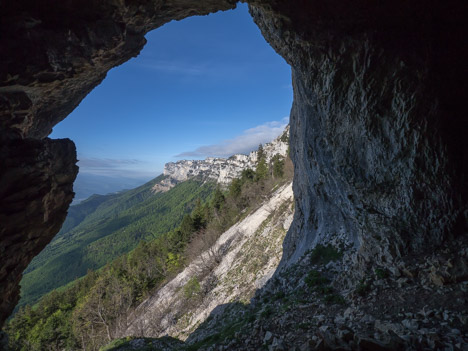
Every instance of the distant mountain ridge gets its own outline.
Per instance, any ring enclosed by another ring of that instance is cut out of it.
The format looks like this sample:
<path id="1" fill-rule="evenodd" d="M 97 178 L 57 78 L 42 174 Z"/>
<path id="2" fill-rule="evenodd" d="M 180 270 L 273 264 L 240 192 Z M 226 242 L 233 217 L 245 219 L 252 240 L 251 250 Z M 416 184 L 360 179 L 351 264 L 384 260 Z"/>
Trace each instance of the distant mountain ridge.
<path id="1" fill-rule="evenodd" d="M 243 170 L 248 168 L 255 169 L 258 158 L 258 151 L 251 151 L 249 155 L 239 154 L 234 155 L 228 158 L 218 158 L 210 157 L 203 160 L 184 160 L 166 163 L 163 172 L 164 179 L 154 185 L 152 189 L 155 193 L 167 191 L 179 183 L 195 177 L 201 178 L 204 181 L 214 181 L 221 185 L 227 185 L 235 178 L 239 177 Z M 280 136 L 279 136 L 271 142 L 263 145 L 263 151 L 267 163 L 271 161 L 274 156 L 278 154 L 284 158 L 287 154 L 289 146 L 289 124 Z"/>

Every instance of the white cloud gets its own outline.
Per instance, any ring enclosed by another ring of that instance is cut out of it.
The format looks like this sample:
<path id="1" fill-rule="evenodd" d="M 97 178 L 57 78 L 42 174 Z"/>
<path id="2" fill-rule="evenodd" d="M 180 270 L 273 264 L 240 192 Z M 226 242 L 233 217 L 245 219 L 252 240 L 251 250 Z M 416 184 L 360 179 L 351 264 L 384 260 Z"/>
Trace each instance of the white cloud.
<path id="1" fill-rule="evenodd" d="M 217 144 L 202 146 L 192 151 L 183 152 L 175 156 L 179 158 L 193 158 L 216 157 L 228 157 L 237 154 L 248 154 L 249 152 L 258 148 L 259 144 L 263 144 L 271 141 L 282 133 L 284 129 L 289 122 L 289 117 L 285 117 L 280 121 L 272 121 L 246 130 L 240 135 L 232 139 L 225 140 Z"/>

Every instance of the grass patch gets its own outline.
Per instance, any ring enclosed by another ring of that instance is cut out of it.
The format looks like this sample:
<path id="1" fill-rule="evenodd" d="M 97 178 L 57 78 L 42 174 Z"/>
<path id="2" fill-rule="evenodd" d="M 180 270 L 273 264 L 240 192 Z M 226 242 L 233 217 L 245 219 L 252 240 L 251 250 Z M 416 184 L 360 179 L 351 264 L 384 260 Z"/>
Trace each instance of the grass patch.
<path id="1" fill-rule="evenodd" d="M 116 350 L 121 347 L 124 346 L 128 346 L 131 339 L 129 337 L 125 337 L 127 338 L 113 340 L 112 342 L 105 346 L 100 349 L 100 351 L 109 351 Z"/>
<path id="2" fill-rule="evenodd" d="M 121 349 L 123 350 L 134 349 L 134 346 L 131 345 L 130 342 L 135 339 L 141 339 L 144 343 L 144 345 L 138 347 L 138 351 L 156 351 L 157 349 L 153 346 L 152 341 L 155 339 L 143 338 L 125 337 L 125 338 L 113 340 L 112 342 L 105 346 L 101 348 L 100 347 L 100 351 L 117 351 Z"/>
<path id="3" fill-rule="evenodd" d="M 205 349 L 226 339 L 230 340 L 234 339 L 235 334 L 243 328 L 247 320 L 246 318 L 241 320 L 237 320 L 232 322 L 226 326 L 219 332 L 209 336 L 206 338 L 194 344 L 183 347 L 183 350 L 190 351 L 196 351 L 201 349 Z"/>
<path id="4" fill-rule="evenodd" d="M 263 318 L 267 318 L 271 316 L 273 312 L 272 308 L 270 307 L 272 306 L 266 306 L 262 312 L 261 312 L 260 316 Z"/>
<path id="5" fill-rule="evenodd" d="M 335 261 L 340 259 L 343 255 L 343 253 L 334 247 L 330 245 L 326 246 L 319 244 L 310 252 L 310 262 L 313 264 L 326 264 L 331 261 Z"/>
<path id="6" fill-rule="evenodd" d="M 327 303 L 336 304 L 344 304 L 345 302 L 343 297 L 335 293 L 333 289 L 329 284 L 330 281 L 325 277 L 323 277 L 317 270 L 313 270 L 308 273 L 305 279 L 306 284 L 311 288 L 317 293 L 322 296 L 323 300 Z"/>
<path id="7" fill-rule="evenodd" d="M 388 271 L 382 268 L 376 268 L 374 272 L 375 272 L 376 277 L 379 279 L 385 279 L 389 277 L 389 275 Z"/>
<path id="8" fill-rule="evenodd" d="M 274 299 L 277 300 L 281 300 L 285 298 L 285 293 L 284 291 L 280 291 L 276 293 L 275 292 Z"/>
<path id="9" fill-rule="evenodd" d="M 329 280 L 321 275 L 318 271 L 314 270 L 313 270 L 308 273 L 308 274 L 305 279 L 305 283 L 310 287 L 318 287 L 328 283 L 330 281 Z"/>
<path id="10" fill-rule="evenodd" d="M 346 302 L 344 298 L 340 295 L 336 294 L 329 294 L 324 297 L 324 301 L 330 304 L 337 304 L 344 305 Z"/>
<path id="11" fill-rule="evenodd" d="M 184 297 L 187 299 L 190 299 L 199 295 L 201 291 L 201 287 L 197 277 L 192 277 L 188 281 L 183 288 Z"/>
<path id="12" fill-rule="evenodd" d="M 304 323 L 300 323 L 296 326 L 301 329 L 306 330 L 310 329 L 312 327 L 312 323 L 308 322 L 302 322 Z"/>
<path id="13" fill-rule="evenodd" d="M 367 295 L 370 290 L 370 284 L 363 279 L 362 279 L 355 289 L 355 293 L 361 296 L 363 296 Z"/>

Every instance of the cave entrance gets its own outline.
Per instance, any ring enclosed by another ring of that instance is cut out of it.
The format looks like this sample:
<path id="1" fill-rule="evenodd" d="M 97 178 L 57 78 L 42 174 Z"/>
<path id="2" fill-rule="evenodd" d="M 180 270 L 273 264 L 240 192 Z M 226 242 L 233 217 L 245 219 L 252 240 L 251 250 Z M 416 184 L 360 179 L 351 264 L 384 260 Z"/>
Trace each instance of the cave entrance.
<path id="1" fill-rule="evenodd" d="M 191 17 L 179 22 L 171 22 L 147 34 L 148 43 L 138 57 L 110 71 L 106 79 L 88 95 L 74 111 L 54 128 L 51 138 L 71 138 L 76 144 L 80 169 L 75 185 L 75 205 L 93 194 L 105 194 L 136 187 L 156 177 L 161 173 L 165 163 L 182 159 L 203 159 L 207 157 L 227 157 L 239 153 L 247 153 L 280 135 L 287 123 L 292 100 L 291 74 L 289 66 L 267 43 L 250 17 L 246 4 L 239 4 L 236 10 L 216 13 L 202 17 Z M 34 303 L 53 288 L 57 288 L 86 273 L 87 268 L 96 269 L 100 266 L 81 266 L 68 274 L 57 262 L 70 269 L 83 260 L 75 247 L 68 252 L 66 237 L 62 233 L 53 240 L 46 250 L 37 256 L 26 270 L 21 284 L 23 288 L 21 305 Z M 93 247 L 94 240 L 85 244 Z"/>
<path id="2" fill-rule="evenodd" d="M 272 139 L 280 126 L 286 125 L 292 101 L 291 75 L 289 66 L 266 42 L 248 12 L 248 4 L 238 4 L 234 10 L 187 18 L 182 21 L 173 21 L 146 34 L 147 43 L 139 56 L 111 70 L 105 80 L 89 94 L 66 119 L 54 127 L 51 138 L 70 138 L 76 143 L 80 169 L 75 185 L 75 204 L 94 193 L 102 194 L 136 186 L 153 178 L 161 172 L 165 163 L 187 158 L 198 159 L 212 156 L 227 157 L 236 153 L 245 153 Z"/>

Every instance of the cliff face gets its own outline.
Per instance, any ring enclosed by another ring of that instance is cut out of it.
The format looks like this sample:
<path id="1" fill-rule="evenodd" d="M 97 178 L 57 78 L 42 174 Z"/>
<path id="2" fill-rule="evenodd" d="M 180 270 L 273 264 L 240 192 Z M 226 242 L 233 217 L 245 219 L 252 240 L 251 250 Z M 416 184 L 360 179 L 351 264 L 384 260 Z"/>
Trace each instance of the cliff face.
<path id="1" fill-rule="evenodd" d="M 446 239 L 466 234 L 467 210 L 467 143 L 464 105 L 467 53 L 463 45 L 467 7 L 463 1 L 381 1 L 377 2 L 357 1 L 249 0 L 251 12 L 266 39 L 292 67 L 294 92 L 290 141 L 295 170 L 294 190 L 296 205 L 295 218 L 284 244 L 283 267 L 295 261 L 309 248 L 320 242 L 348 243 L 357 253 L 356 260 L 363 268 L 370 260 L 385 263 L 408 253 L 418 253 L 435 248 Z M 71 186 L 76 173 L 74 148 L 70 142 L 44 140 L 54 125 L 64 118 L 105 76 L 108 70 L 138 54 L 145 42 L 144 33 L 171 20 L 233 8 L 234 0 L 164 1 L 71 0 L 66 2 L 21 0 L 0 3 L 1 22 L 0 97 L 2 154 L 4 167 L 0 169 L 1 190 L 8 189 L 14 196 L 2 195 L 1 214 L 2 221 L 1 262 L 7 262 L 8 273 L 2 273 L 0 299 L 5 302 L 0 313 L 1 322 L 12 310 L 22 269 L 59 229 L 71 199 Z M 26 215 L 42 221 L 24 219 Z"/>
<path id="2" fill-rule="evenodd" d="M 227 185 L 235 178 L 239 177 L 243 170 L 250 169 L 255 170 L 258 157 L 258 151 L 253 151 L 248 155 L 239 154 L 226 158 L 215 158 L 211 157 L 204 160 L 183 160 L 176 162 L 172 162 L 165 164 L 163 174 L 166 178 L 153 186 L 153 192 L 164 192 L 170 189 L 180 182 L 196 177 L 205 180 L 211 180 L 223 185 Z M 263 146 L 264 154 L 267 163 L 269 163 L 276 154 L 285 157 L 289 148 L 289 126 L 287 126 L 283 133 L 273 141 Z"/>

